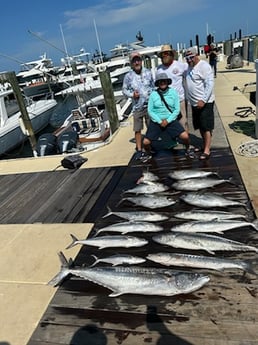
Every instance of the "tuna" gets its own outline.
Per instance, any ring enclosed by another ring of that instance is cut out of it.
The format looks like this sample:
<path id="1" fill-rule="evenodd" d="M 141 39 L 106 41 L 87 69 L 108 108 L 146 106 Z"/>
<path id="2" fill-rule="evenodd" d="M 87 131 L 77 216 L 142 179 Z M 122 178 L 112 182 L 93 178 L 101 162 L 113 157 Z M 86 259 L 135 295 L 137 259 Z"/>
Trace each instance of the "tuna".
<path id="1" fill-rule="evenodd" d="M 71 267 L 73 263 L 70 258 L 69 265 L 63 253 L 58 253 L 61 261 L 61 270 L 54 278 L 49 281 L 49 285 L 57 286 L 70 274 L 92 282 L 105 287 L 113 291 L 108 295 L 111 297 L 115 297 L 124 294 L 158 295 L 163 296 L 173 296 L 179 294 L 186 294 L 197 290 L 204 286 L 210 279 L 207 275 L 189 272 L 176 272 L 172 270 L 166 269 L 135 267 L 123 267 L 125 266 L 113 267 L 75 268 Z"/>
<path id="2" fill-rule="evenodd" d="M 167 253 L 159 252 L 161 253 L 149 254 L 147 257 L 147 259 L 160 264 L 167 266 L 175 266 L 197 268 L 202 268 L 212 270 L 223 271 L 227 269 L 238 269 L 246 271 L 250 273 L 254 273 L 252 269 L 250 264 L 244 261 L 238 261 L 227 259 L 215 257 L 209 257 L 205 256 L 188 254 L 172 253 Z"/>
<path id="3" fill-rule="evenodd" d="M 188 220 L 192 220 L 207 221 L 215 219 L 218 220 L 223 220 L 236 219 L 240 218 L 245 219 L 246 217 L 245 215 L 232 213 L 230 212 L 223 211 L 207 210 L 191 210 L 189 211 L 185 211 L 172 215 L 176 218 Z"/>
<path id="4" fill-rule="evenodd" d="M 176 248 L 180 248 L 194 250 L 203 250 L 209 253 L 214 255 L 216 251 L 251 251 L 258 252 L 258 248 L 251 246 L 246 245 L 240 242 L 235 241 L 221 237 L 213 235 L 205 234 L 194 233 L 188 234 L 180 232 L 174 232 L 172 233 L 164 234 L 160 234 L 153 236 L 153 241 L 163 245 L 167 245 Z"/>
<path id="5" fill-rule="evenodd" d="M 123 247 L 127 248 L 134 247 L 141 247 L 147 244 L 148 242 L 147 240 L 140 238 L 132 236 L 119 236 L 121 235 L 107 236 L 96 237 L 80 240 L 78 240 L 75 236 L 71 234 L 72 239 L 72 243 L 65 249 L 69 249 L 73 247 L 78 244 L 83 245 L 95 246 L 101 249 L 105 248 L 116 247 Z"/>
<path id="6" fill-rule="evenodd" d="M 208 178 L 193 178 L 189 179 L 186 179 L 177 181 L 173 183 L 171 187 L 177 190 L 184 191 L 197 191 L 202 189 L 209 188 L 228 182 L 231 183 L 231 180 Z"/>
<path id="7" fill-rule="evenodd" d="M 176 170 L 168 174 L 169 177 L 176 180 L 181 180 L 193 178 L 202 178 L 213 175 L 219 175 L 216 173 L 211 171 L 207 171 L 191 169 L 183 169 L 179 170 Z"/>
<path id="8" fill-rule="evenodd" d="M 247 207 L 248 206 L 244 203 L 234 200 L 226 198 L 221 195 L 217 193 L 205 192 L 190 192 L 180 196 L 180 199 L 189 204 L 194 206 L 206 208 L 217 207 L 241 206 Z"/>
<path id="9" fill-rule="evenodd" d="M 125 200 L 129 201 L 138 206 L 144 207 L 152 209 L 167 207 L 175 204 L 177 201 L 170 197 L 171 196 L 152 194 L 154 195 L 148 194 L 146 195 L 142 194 L 143 195 L 122 198 L 122 201 Z"/>
<path id="10" fill-rule="evenodd" d="M 158 182 L 148 181 L 146 181 L 143 183 L 138 184 L 136 187 L 124 191 L 124 193 L 141 194 L 150 194 L 163 192 L 168 190 L 169 188 L 168 186 Z"/>
<path id="11" fill-rule="evenodd" d="M 101 228 L 97 230 L 96 235 L 103 232 L 117 232 L 123 234 L 125 234 L 135 232 L 155 232 L 162 231 L 163 227 L 159 225 L 154 224 L 150 222 L 138 221 L 134 222 L 130 221 L 126 222 L 123 222 L 112 224 L 108 226 Z"/>
<path id="12" fill-rule="evenodd" d="M 211 232 L 222 233 L 225 231 L 229 230 L 238 229 L 242 227 L 251 227 L 255 230 L 258 231 L 258 222 L 257 218 L 254 222 L 250 222 L 235 220 L 218 220 L 214 219 L 216 220 L 204 221 L 195 221 L 183 223 L 179 225 L 177 225 L 171 228 L 171 231 L 182 232 L 188 232 L 188 233 L 192 232 L 196 233 L 197 232 Z"/>
<path id="13" fill-rule="evenodd" d="M 137 184 L 143 183 L 147 181 L 155 182 L 159 180 L 159 177 L 151 172 L 147 171 L 148 172 L 144 172 L 141 177 L 137 180 Z"/>

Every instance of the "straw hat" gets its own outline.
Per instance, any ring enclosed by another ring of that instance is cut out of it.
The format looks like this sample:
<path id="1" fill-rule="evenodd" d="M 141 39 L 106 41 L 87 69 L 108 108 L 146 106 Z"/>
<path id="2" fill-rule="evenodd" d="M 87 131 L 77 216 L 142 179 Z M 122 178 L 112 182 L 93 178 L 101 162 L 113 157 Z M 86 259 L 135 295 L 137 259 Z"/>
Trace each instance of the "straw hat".
<path id="1" fill-rule="evenodd" d="M 160 58 L 162 54 L 164 52 L 172 52 L 170 53 L 174 54 L 174 50 L 173 50 L 171 45 L 170 44 L 166 44 L 162 46 L 160 51 L 158 55 L 159 55 Z"/>

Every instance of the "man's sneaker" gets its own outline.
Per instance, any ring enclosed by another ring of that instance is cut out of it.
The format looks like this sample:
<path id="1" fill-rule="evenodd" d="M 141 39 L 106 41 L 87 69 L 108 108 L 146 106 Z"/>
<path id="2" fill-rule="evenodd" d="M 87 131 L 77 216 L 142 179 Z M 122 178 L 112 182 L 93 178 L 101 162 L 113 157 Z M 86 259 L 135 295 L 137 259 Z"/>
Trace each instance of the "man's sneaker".
<path id="1" fill-rule="evenodd" d="M 145 152 L 142 152 L 142 154 L 140 158 L 140 159 L 143 163 L 147 162 L 152 159 L 152 155 Z"/>
<path id="2" fill-rule="evenodd" d="M 192 159 L 196 158 L 195 157 L 195 152 L 194 154 L 193 150 L 189 149 L 186 149 L 185 154 L 186 156 Z"/>
<path id="3" fill-rule="evenodd" d="M 135 157 L 135 160 L 140 160 L 144 152 L 142 151 L 136 151 L 135 155 L 134 159 Z"/>

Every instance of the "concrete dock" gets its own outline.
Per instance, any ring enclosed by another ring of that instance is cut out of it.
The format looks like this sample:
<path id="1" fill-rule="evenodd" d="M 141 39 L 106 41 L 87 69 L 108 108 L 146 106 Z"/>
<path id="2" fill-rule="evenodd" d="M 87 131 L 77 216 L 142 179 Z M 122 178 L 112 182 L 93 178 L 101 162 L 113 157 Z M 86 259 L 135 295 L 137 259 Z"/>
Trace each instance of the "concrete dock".
<path id="1" fill-rule="evenodd" d="M 71 232 L 79 238 L 83 238 L 92 228 L 93 224 L 89 223 L 63 224 L 0 224 L 0 255 L 1 259 L 0 278 L 0 300 L 1 304 L 0 317 L 0 345 L 26 345 L 46 309 L 56 290 L 46 284 L 59 270 L 59 264 L 56 253 L 67 245 L 67 239 Z M 254 212 L 258 217 L 258 159 L 239 155 L 236 151 L 239 145 L 255 139 L 241 132 L 232 130 L 232 125 L 236 121 L 246 121 L 255 120 L 254 114 L 244 118 L 240 118 L 235 115 L 236 107 L 250 106 L 255 110 L 255 106 L 248 100 L 248 93 L 232 90 L 235 85 L 241 89 L 245 84 L 257 81 L 254 64 L 245 65 L 242 69 L 229 70 L 225 68 L 226 60 L 219 63 L 217 76 L 215 83 L 216 107 L 219 112 L 213 137 L 212 147 L 223 147 L 228 144 L 231 149 L 248 195 L 251 201 Z M 135 145 L 133 141 L 132 118 L 129 118 L 115 134 L 110 144 L 95 151 L 89 152 L 83 155 L 89 159 L 80 169 L 84 169 L 111 166 L 127 166 L 134 153 Z M 43 158 L 30 158 L 0 161 L 0 175 L 27 173 L 42 171 L 52 171 L 56 169 L 61 170 L 60 163 L 61 157 L 45 157 Z M 78 252 L 78 248 L 74 247 L 69 253 L 74 259 Z M 191 133 L 198 137 L 199 133 Z"/>

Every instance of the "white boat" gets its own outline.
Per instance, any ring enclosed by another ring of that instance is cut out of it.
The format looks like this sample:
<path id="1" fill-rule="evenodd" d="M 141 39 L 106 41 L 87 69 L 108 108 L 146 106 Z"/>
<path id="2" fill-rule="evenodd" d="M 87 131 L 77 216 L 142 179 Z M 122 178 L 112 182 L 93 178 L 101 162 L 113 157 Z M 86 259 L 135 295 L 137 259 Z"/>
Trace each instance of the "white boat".
<path id="1" fill-rule="evenodd" d="M 104 103 L 104 95 L 100 95 L 94 98 L 93 98 L 77 108 L 72 110 L 71 114 L 66 119 L 62 125 L 53 133 L 46 133 L 39 137 L 37 145 L 37 150 L 38 156 L 44 156 L 56 154 L 62 154 L 81 153 L 85 151 L 90 151 L 96 149 L 109 143 L 112 136 L 109 119 Z M 131 107 L 131 100 L 125 98 L 121 91 L 115 91 L 114 95 L 116 102 L 116 106 L 119 122 L 130 115 Z"/>
<path id="2" fill-rule="evenodd" d="M 55 68 L 54 68 L 52 60 L 46 56 L 46 52 L 39 59 L 35 60 L 25 63 L 21 64 L 21 71 L 16 74 L 19 85 L 22 89 L 25 95 L 25 96 L 37 99 L 45 97 L 48 93 L 52 92 L 56 92 L 63 87 L 57 80 L 54 74 Z"/>
<path id="3" fill-rule="evenodd" d="M 18 146 L 22 144 L 27 137 L 26 133 L 21 127 L 21 114 L 12 89 L 6 89 L 2 88 L 0 91 L 0 156 L 12 150 Z M 32 126 L 34 133 L 37 133 L 46 127 L 48 124 L 53 111 L 57 103 L 55 99 L 44 99 L 46 100 L 33 101 L 28 105 L 26 107 Z"/>

